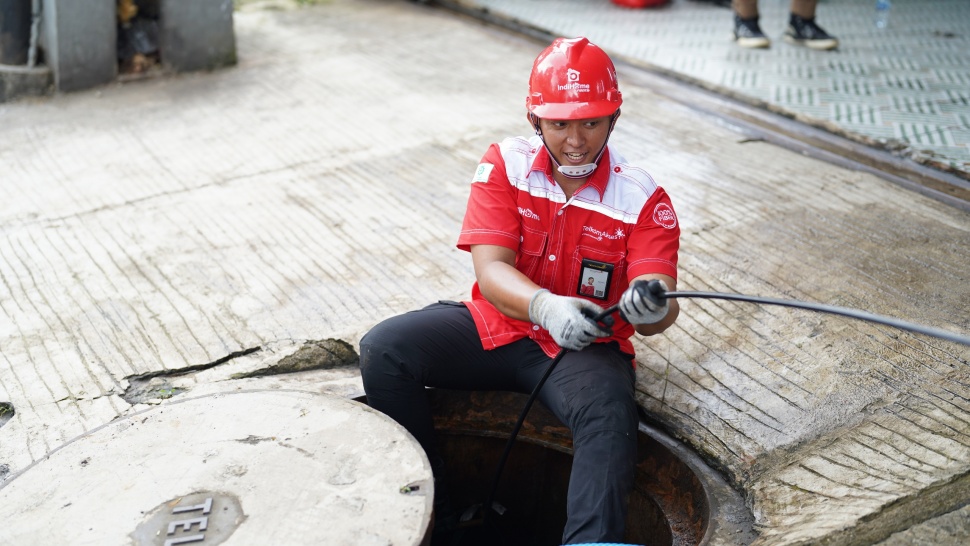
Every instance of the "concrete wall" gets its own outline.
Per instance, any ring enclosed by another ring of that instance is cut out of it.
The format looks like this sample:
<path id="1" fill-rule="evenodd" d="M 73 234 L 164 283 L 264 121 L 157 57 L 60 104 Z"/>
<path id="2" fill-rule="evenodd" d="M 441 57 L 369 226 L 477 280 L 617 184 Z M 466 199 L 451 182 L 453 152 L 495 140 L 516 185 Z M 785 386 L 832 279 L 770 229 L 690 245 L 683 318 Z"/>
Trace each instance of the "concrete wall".
<path id="1" fill-rule="evenodd" d="M 232 19 L 233 9 L 232 0 L 161 0 L 160 31 L 159 37 L 162 63 L 167 67 L 176 71 L 208 70 L 231 65 L 236 63 L 235 44 Z"/>
<path id="2" fill-rule="evenodd" d="M 116 0 L 43 0 L 43 42 L 47 65 L 52 69 L 56 91 L 70 91 L 84 89 L 110 82 L 118 76 Z M 233 12 L 232 0 L 161 0 L 159 44 L 162 62 L 165 67 L 178 72 L 213 69 L 235 64 L 236 58 L 232 16 Z"/>
<path id="3" fill-rule="evenodd" d="M 117 25 L 115 0 L 43 0 L 43 28 L 46 63 L 52 70 L 55 88 L 59 91 L 70 91 L 88 88 L 109 82 L 117 76 Z"/>
<path id="4" fill-rule="evenodd" d="M 0 0 L 0 64 L 11 65 L 23 65 L 27 63 L 31 16 L 31 5 L 30 0 Z"/>

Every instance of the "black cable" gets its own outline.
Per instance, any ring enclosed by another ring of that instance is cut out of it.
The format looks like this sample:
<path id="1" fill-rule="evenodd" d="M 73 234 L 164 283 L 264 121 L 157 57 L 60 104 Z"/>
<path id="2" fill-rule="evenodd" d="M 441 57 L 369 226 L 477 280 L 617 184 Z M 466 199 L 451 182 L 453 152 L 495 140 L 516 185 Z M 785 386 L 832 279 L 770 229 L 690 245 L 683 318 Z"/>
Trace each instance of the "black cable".
<path id="1" fill-rule="evenodd" d="M 933 328 L 890 317 L 882 316 L 855 309 L 801 301 L 771 298 L 724 293 L 688 291 L 663 292 L 661 297 L 670 298 L 688 298 L 729 300 L 804 309 L 819 312 L 838 315 L 880 324 L 912 332 L 930 336 L 970 346 L 970 337 L 945 330 Z"/>
<path id="2" fill-rule="evenodd" d="M 511 433 L 503 453 L 498 464 L 497 470 L 492 483 L 488 497 L 482 507 L 483 513 L 483 518 L 482 525 L 484 526 L 488 524 L 490 518 L 491 508 L 497 488 L 501 480 L 503 470 L 516 438 L 540 390 L 554 369 L 568 350 L 566 349 L 560 349 L 542 377 L 533 390 L 524 407 Z"/>
<path id="3" fill-rule="evenodd" d="M 511 433 L 498 465 L 488 497 L 482 507 L 483 511 L 483 526 L 488 523 L 495 494 L 497 490 L 505 464 L 513 446 L 516 438 L 530 410 L 542 387 L 568 350 L 561 348 L 532 391 Z M 617 312 L 618 306 L 615 305 L 590 318 L 598 323 L 602 323 L 609 327 L 613 325 L 612 313 Z"/>

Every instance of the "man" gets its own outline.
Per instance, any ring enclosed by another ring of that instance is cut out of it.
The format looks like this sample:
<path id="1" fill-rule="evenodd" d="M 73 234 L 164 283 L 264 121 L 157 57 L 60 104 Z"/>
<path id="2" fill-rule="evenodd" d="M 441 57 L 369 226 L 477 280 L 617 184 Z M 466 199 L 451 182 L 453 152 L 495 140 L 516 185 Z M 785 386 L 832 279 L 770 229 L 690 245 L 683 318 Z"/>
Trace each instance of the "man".
<path id="1" fill-rule="evenodd" d="M 539 400 L 571 429 L 574 448 L 563 544 L 623 541 L 628 496 L 633 486 L 638 421 L 635 398 L 635 362 L 631 334 L 654 335 L 667 329 L 680 313 L 675 299 L 654 298 L 643 286 L 653 278 L 674 290 L 680 229 L 670 200 L 645 171 L 627 163 L 606 145 L 622 103 L 613 63 L 603 51 L 585 38 L 558 39 L 537 56 L 530 78 L 526 115 L 537 136 L 507 139 L 490 147 L 475 172 L 458 247 L 471 253 L 476 279 L 469 302 L 441 302 L 379 323 L 360 341 L 361 371 L 368 403 L 398 421 L 413 434 L 428 454 L 437 480 L 441 480 L 443 464 L 436 446 L 425 386 L 455 389 L 531 392 L 560 350 L 567 351 L 539 393 Z M 589 317 L 617 303 L 623 318 L 612 332 Z M 603 286 L 602 296 L 582 295 L 582 279 L 596 277 Z"/>

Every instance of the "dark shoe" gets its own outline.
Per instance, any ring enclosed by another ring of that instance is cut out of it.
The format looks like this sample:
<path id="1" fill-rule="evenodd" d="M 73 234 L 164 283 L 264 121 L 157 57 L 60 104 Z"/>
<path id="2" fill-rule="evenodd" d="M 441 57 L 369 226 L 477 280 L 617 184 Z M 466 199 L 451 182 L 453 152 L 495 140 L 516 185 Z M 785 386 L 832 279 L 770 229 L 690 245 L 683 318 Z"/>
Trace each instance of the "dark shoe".
<path id="1" fill-rule="evenodd" d="M 820 27 L 815 22 L 814 18 L 807 19 L 791 13 L 789 25 L 785 33 L 785 39 L 787 42 L 805 46 L 817 50 L 830 50 L 838 47 L 838 40 L 827 33 Z"/>
<path id="2" fill-rule="evenodd" d="M 759 18 L 755 17 L 748 19 L 743 19 L 735 13 L 734 18 L 734 24 L 733 39 L 740 47 L 749 48 L 766 48 L 770 46 L 770 41 L 760 28 L 758 22 Z"/>

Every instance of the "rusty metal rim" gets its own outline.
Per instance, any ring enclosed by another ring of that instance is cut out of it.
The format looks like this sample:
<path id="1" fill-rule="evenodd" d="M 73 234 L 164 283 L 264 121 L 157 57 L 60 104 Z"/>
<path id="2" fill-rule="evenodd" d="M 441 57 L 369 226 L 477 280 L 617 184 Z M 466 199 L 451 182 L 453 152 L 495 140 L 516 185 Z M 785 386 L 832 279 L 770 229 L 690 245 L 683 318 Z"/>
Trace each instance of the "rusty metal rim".
<path id="1" fill-rule="evenodd" d="M 706 546 L 710 544 L 749 544 L 758 537 L 754 529 L 754 518 L 743 498 L 727 481 L 722 474 L 708 465 L 697 453 L 659 429 L 641 420 L 640 431 L 667 448 L 671 453 L 692 470 L 694 474 L 700 482 L 707 497 L 710 512 L 707 527 L 698 546 Z"/>

